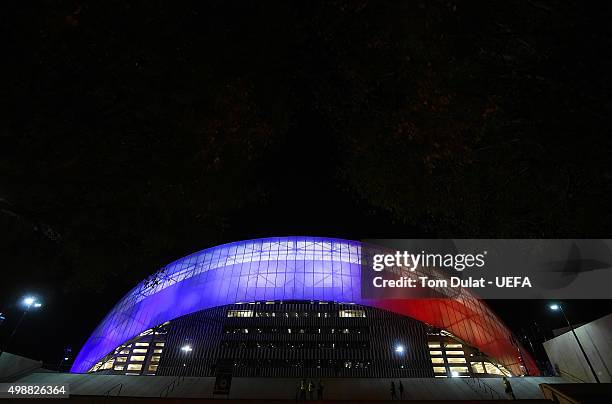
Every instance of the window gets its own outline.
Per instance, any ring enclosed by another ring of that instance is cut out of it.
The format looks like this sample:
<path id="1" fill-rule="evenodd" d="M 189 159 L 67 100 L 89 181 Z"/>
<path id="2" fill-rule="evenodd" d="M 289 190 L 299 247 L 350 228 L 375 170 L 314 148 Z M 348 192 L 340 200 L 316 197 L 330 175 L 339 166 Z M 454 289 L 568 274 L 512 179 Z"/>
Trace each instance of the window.
<path id="1" fill-rule="evenodd" d="M 431 358 L 431 362 L 434 364 L 442 364 L 444 363 L 444 359 L 442 358 Z"/>
<path id="2" fill-rule="evenodd" d="M 145 360 L 145 356 L 143 355 L 134 355 L 130 357 L 130 362 L 143 362 Z M 130 370 L 129 368 L 128 370 Z"/>
<path id="3" fill-rule="evenodd" d="M 133 349 L 132 353 L 137 354 L 146 354 L 148 350 L 149 349 L 143 348 L 145 349 L 142 348 L 138 349 Z"/>
<path id="4" fill-rule="evenodd" d="M 158 365 L 156 364 L 151 364 L 153 365 L 149 365 L 148 370 L 151 371 L 156 371 L 158 367 Z"/>
<path id="5" fill-rule="evenodd" d="M 461 357 L 453 358 L 454 357 L 449 357 L 448 359 L 447 357 L 447 362 L 452 364 L 459 363 L 466 363 L 466 362 L 465 358 Z"/>
<path id="6" fill-rule="evenodd" d="M 126 357 L 117 357 L 116 360 L 117 363 L 125 363 L 127 359 Z"/>
<path id="7" fill-rule="evenodd" d="M 446 343 L 445 346 L 445 348 L 450 349 L 462 349 L 462 344 L 458 343 Z"/>
<path id="8" fill-rule="evenodd" d="M 442 345 L 438 342 L 429 342 L 428 345 L 429 348 L 440 348 L 441 346 Z"/>
<path id="9" fill-rule="evenodd" d="M 275 317 L 276 315 L 276 313 L 274 312 L 258 312 L 254 314 L 256 314 L 256 317 Z"/>
<path id="10" fill-rule="evenodd" d="M 165 345 L 165 343 L 163 342 L 158 342 L 157 341 L 156 346 L 164 347 Z"/>
<path id="11" fill-rule="evenodd" d="M 501 375 L 505 375 L 500 369 L 491 363 L 489 362 L 484 362 L 486 373 L 490 374 Z"/>
<path id="12" fill-rule="evenodd" d="M 449 368 L 451 372 L 466 373 L 468 372 L 468 368 L 464 366 L 452 366 Z"/>
<path id="13" fill-rule="evenodd" d="M 449 351 L 447 349 L 446 354 L 448 356 L 464 356 L 464 351 L 453 350 Z"/>
<path id="14" fill-rule="evenodd" d="M 113 359 L 111 359 L 105 363 L 104 364 L 100 369 L 100 370 L 104 370 L 111 369 L 113 366 L 115 360 Z"/>
<path id="15" fill-rule="evenodd" d="M 253 317 L 253 310 L 228 310 L 227 315 L 227 317 Z"/>
<path id="16" fill-rule="evenodd" d="M 138 342 L 134 344 L 136 345 L 134 346 L 147 347 L 149 346 L 149 342 Z"/>
<path id="17" fill-rule="evenodd" d="M 142 368 L 142 364 L 129 364 L 127 368 L 128 372 L 130 370 L 141 370 Z"/>
<path id="18" fill-rule="evenodd" d="M 430 355 L 433 356 L 440 356 L 442 355 L 442 351 L 436 350 L 432 350 L 431 352 L 430 350 Z"/>
<path id="19" fill-rule="evenodd" d="M 159 362 L 160 358 L 160 356 L 159 355 L 155 355 L 151 357 L 151 362 Z"/>
<path id="20" fill-rule="evenodd" d="M 339 317 L 357 317 L 364 318 L 366 317 L 365 310 L 355 310 L 351 309 L 353 310 L 340 310 L 339 313 Z"/>
<path id="21" fill-rule="evenodd" d="M 446 368 L 443 366 L 434 366 L 433 369 L 434 373 L 446 373 Z"/>
<path id="22" fill-rule="evenodd" d="M 114 368 L 115 371 L 123 371 L 124 369 L 124 365 L 116 365 Z"/>
<path id="23" fill-rule="evenodd" d="M 163 350 L 161 349 L 154 349 L 153 353 L 157 354 L 161 354 Z"/>
<path id="24" fill-rule="evenodd" d="M 130 353 L 129 350 L 130 349 L 124 349 L 120 351 L 120 354 L 124 354 L 126 355 Z"/>
<path id="25" fill-rule="evenodd" d="M 483 364 L 480 362 L 471 362 L 471 366 L 472 370 L 473 373 L 477 373 L 481 374 L 485 373 L 485 370 Z"/>

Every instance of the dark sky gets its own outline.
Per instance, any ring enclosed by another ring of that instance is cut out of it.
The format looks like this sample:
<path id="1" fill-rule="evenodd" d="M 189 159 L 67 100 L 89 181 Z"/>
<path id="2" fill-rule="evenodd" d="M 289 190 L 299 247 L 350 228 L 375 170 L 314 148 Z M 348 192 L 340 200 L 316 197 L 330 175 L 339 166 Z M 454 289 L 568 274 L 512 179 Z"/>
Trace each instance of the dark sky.
<path id="1" fill-rule="evenodd" d="M 197 1 L 120 1 L 68 1 L 16 2 L 2 5 L 3 70 L 0 141 L 0 216 L 2 273 L 0 308 L 8 317 L 2 335 L 17 321 L 17 300 L 28 291 L 40 295 L 46 308 L 28 316 L 10 350 L 54 363 L 66 344 L 78 349 L 98 322 L 126 291 L 164 264 L 192 252 L 224 242 L 267 236 L 316 235 L 356 239 L 384 237 L 609 237 L 612 222 L 611 101 L 612 41 L 609 20 L 597 6 L 579 1 L 307 1 Z M 537 321 L 550 328 L 563 325 L 544 311 L 544 302 L 491 302 L 504 319 L 517 330 Z M 575 321 L 591 320 L 611 311 L 610 301 L 567 303 Z"/>

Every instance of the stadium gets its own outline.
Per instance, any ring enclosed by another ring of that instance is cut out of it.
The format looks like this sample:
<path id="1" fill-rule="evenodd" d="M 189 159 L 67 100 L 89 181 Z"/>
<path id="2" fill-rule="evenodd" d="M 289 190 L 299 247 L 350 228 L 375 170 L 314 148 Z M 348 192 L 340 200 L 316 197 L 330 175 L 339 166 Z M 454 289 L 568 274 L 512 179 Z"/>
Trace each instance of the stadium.
<path id="1" fill-rule="evenodd" d="M 364 299 L 361 293 L 362 244 L 356 241 L 314 237 L 277 237 L 234 242 L 203 250 L 170 263 L 127 293 L 106 316 L 90 336 L 75 359 L 71 372 L 80 373 L 176 376 L 212 376 L 221 371 L 237 376 L 308 377 L 487 377 L 540 375 L 535 363 L 509 330 L 488 306 L 467 289 L 461 289 L 461 293 L 425 299 Z M 406 275 L 418 276 L 418 271 Z"/>

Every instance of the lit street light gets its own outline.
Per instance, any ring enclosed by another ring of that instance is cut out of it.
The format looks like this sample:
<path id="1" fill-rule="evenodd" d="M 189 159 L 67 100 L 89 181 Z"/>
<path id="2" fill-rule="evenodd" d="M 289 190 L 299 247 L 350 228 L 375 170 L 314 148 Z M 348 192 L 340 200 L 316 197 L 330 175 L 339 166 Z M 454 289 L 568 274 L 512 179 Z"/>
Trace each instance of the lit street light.
<path id="1" fill-rule="evenodd" d="M 561 304 L 554 303 L 548 306 L 553 311 L 560 311 L 568 325 L 573 334 L 580 349 L 590 369 L 594 376 L 597 383 L 601 383 L 587 355 L 576 333 L 572 324 L 571 324 L 562 307 Z"/>
<path id="2" fill-rule="evenodd" d="M 21 316 L 7 340 L 4 349 L 0 353 L 0 354 L 8 349 L 9 345 L 26 315 L 31 308 L 38 308 L 42 307 L 42 303 L 39 302 L 35 297 L 31 296 L 27 296 L 22 299 L 22 305 L 24 308 L 23 312 Z"/>

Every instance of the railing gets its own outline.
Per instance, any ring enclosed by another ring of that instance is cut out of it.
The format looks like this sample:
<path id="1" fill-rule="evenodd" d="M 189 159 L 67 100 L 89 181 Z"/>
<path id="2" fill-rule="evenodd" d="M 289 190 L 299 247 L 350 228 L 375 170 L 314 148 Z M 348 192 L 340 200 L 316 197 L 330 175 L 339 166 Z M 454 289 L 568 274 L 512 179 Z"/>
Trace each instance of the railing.
<path id="1" fill-rule="evenodd" d="M 114 396 L 120 396 L 123 387 L 123 383 L 118 383 L 109 389 L 105 394 L 105 400 L 109 397 L 111 392 L 118 387 L 118 391 L 116 395 Z"/>
<path id="2" fill-rule="evenodd" d="M 185 376 L 179 376 L 174 379 L 161 390 L 160 393 L 159 397 L 162 397 L 167 398 L 170 393 L 184 381 Z"/>
<path id="3" fill-rule="evenodd" d="M 470 378 L 462 378 L 471 388 L 479 394 L 484 395 L 483 399 L 484 398 L 489 398 L 493 400 L 500 400 L 505 399 L 498 392 L 483 381 L 482 381 L 477 377 L 472 377 Z"/>

